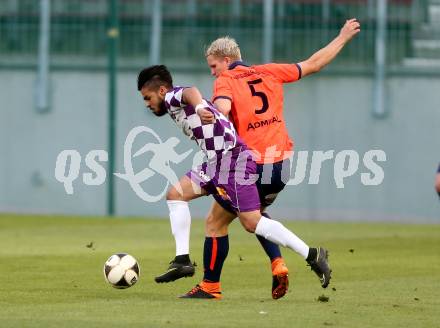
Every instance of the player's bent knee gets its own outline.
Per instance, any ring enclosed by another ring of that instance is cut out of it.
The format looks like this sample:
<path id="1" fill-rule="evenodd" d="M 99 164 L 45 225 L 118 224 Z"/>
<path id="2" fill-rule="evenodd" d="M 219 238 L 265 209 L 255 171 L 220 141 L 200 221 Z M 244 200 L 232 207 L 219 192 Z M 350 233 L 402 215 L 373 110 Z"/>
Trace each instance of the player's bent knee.
<path id="1" fill-rule="evenodd" d="M 169 200 L 183 200 L 183 198 L 181 194 L 172 186 L 168 189 L 166 196 L 166 199 Z"/>
<path id="2" fill-rule="evenodd" d="M 248 219 L 245 218 L 245 219 L 240 218 L 241 223 L 243 227 L 244 227 L 247 232 L 254 233 L 256 229 L 257 223 L 256 221 Z"/>
<path id="3" fill-rule="evenodd" d="M 245 229 L 247 231 L 251 233 L 255 233 L 256 227 L 261 217 L 261 212 L 256 210 L 256 211 L 247 212 L 243 212 L 239 213 L 239 218 L 242 225 Z"/>

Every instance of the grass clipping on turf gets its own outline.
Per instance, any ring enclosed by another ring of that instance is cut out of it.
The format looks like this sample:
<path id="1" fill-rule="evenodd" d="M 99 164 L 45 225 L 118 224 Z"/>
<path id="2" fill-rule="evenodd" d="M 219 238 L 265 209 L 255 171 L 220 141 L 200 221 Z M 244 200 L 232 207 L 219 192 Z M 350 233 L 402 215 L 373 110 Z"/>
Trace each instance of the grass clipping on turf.
<path id="1" fill-rule="evenodd" d="M 329 299 L 329 297 L 324 295 L 323 293 L 322 295 L 320 295 L 317 299 L 317 301 L 322 302 L 329 302 L 330 297 Z"/>

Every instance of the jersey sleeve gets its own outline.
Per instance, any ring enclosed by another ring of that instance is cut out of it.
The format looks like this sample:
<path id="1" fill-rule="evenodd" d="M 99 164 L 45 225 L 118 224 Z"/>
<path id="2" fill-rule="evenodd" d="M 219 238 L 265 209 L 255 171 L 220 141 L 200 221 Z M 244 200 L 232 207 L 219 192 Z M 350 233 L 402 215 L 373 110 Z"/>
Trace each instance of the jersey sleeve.
<path id="1" fill-rule="evenodd" d="M 214 83 L 213 90 L 212 102 L 215 102 L 215 100 L 220 99 L 229 99 L 232 103 L 233 97 L 232 91 L 228 83 L 226 78 L 225 78 L 221 76 L 220 77 L 216 79 Z"/>
<path id="2" fill-rule="evenodd" d="M 166 93 L 165 98 L 165 106 L 169 109 L 173 107 L 179 108 L 183 107 L 184 104 L 182 98 L 184 87 L 175 87 L 170 91 Z"/>
<path id="3" fill-rule="evenodd" d="M 195 111 L 193 107 L 186 104 L 183 99 L 183 93 L 186 88 L 187 90 L 187 87 L 175 87 L 165 95 L 165 106 L 170 113 L 175 114 L 183 110 L 187 116 L 191 115 L 195 113 Z"/>
<path id="4" fill-rule="evenodd" d="M 284 64 L 271 63 L 257 66 L 259 70 L 263 71 L 270 74 L 274 76 L 278 79 L 283 83 L 288 83 L 298 81 L 301 77 L 302 73 L 300 65 L 296 63 L 290 64 Z"/>

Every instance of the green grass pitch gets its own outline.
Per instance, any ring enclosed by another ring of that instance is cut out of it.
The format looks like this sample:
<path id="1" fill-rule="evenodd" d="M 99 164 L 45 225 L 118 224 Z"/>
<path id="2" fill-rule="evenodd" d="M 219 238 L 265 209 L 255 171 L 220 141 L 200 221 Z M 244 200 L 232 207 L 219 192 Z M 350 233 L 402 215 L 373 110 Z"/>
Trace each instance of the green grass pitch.
<path id="1" fill-rule="evenodd" d="M 254 236 L 244 231 L 238 222 L 233 223 L 230 230 L 230 251 L 222 275 L 223 300 L 183 300 L 176 297 L 192 288 L 202 277 L 203 220 L 193 220 L 191 240 L 192 258 L 199 264 L 196 276 L 167 284 L 158 285 L 153 280 L 154 275 L 162 271 L 174 255 L 174 245 L 167 220 L 87 218 L 0 215 L 0 327 L 295 327 L 440 327 L 440 225 L 419 225 L 348 223 L 319 223 L 288 221 L 284 223 L 310 244 L 326 246 L 330 251 L 330 260 L 333 270 L 333 279 L 328 289 L 322 289 L 317 278 L 298 255 L 287 249 L 282 249 L 290 270 L 290 292 L 277 302 L 271 299 L 271 278 L 269 262 Z M 141 280 L 132 288 L 125 290 L 114 289 L 105 283 L 102 271 L 103 264 L 110 255 L 117 252 L 127 252 L 136 257 L 141 265 Z M 322 294 L 330 298 L 328 302 L 317 301 Z"/>

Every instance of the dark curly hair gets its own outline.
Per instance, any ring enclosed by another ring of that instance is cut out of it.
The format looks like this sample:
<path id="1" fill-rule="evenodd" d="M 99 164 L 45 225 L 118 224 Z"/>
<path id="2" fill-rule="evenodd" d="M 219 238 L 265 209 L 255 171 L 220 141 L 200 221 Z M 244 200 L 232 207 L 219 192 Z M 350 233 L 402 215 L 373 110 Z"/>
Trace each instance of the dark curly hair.
<path id="1" fill-rule="evenodd" d="M 144 86 L 154 89 L 158 89 L 162 85 L 168 88 L 173 88 L 173 83 L 171 75 L 169 71 L 165 65 L 155 65 L 146 68 L 141 71 L 138 76 L 137 83 L 137 87 L 139 92 Z"/>

